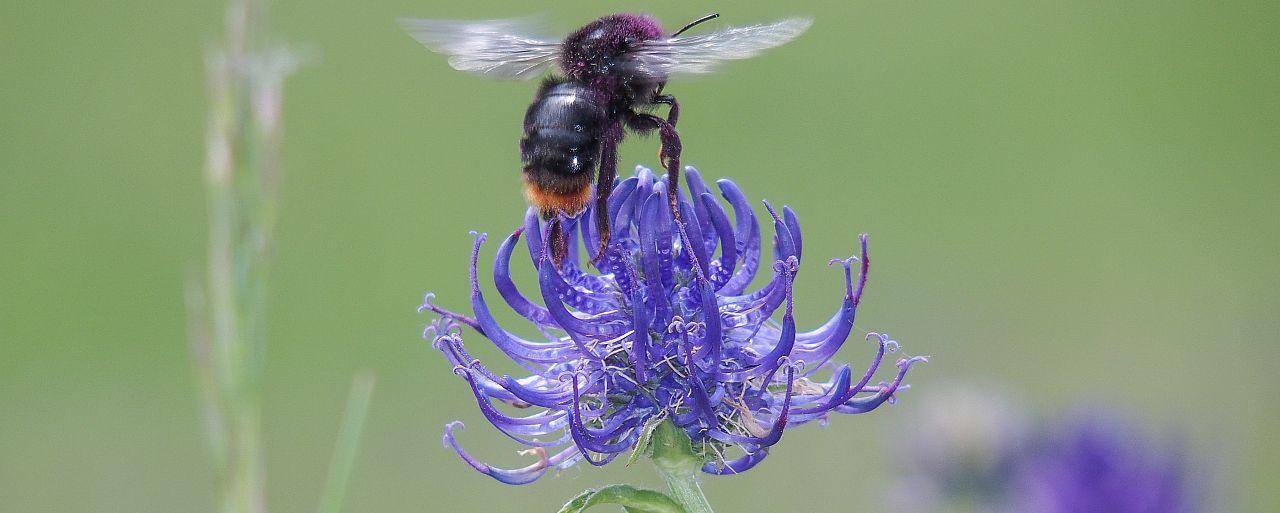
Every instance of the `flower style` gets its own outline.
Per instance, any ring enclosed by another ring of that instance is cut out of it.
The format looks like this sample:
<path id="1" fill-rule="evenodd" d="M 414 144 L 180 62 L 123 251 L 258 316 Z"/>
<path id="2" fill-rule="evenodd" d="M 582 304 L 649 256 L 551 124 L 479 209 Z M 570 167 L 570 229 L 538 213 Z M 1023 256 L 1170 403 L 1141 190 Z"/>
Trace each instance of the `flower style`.
<path id="1" fill-rule="evenodd" d="M 501 327 L 491 314 L 489 302 L 479 285 L 478 253 L 487 236 L 475 233 L 470 268 L 472 318 L 434 305 L 431 293 L 420 308 L 441 314 L 424 333 L 470 387 L 484 416 L 505 435 L 530 448 L 522 453 L 538 457 L 532 465 L 517 469 L 499 469 L 475 459 L 457 443 L 458 421 L 446 425 L 443 438 L 471 467 L 506 484 L 528 484 L 554 468 L 566 468 L 581 459 L 599 467 L 632 448 L 643 448 L 654 425 L 669 420 L 684 431 L 705 461 L 701 471 L 717 475 L 743 472 L 763 461 L 788 427 L 828 418 L 833 413 L 864 414 L 893 399 L 910 367 L 925 357 L 899 359 L 892 381 L 870 384 L 885 354 L 898 348 L 887 335 L 868 333 L 876 351 L 862 373 L 830 361 L 849 336 L 868 274 L 867 236 L 860 236 L 861 255 L 829 262 L 843 266 L 845 286 L 842 304 L 826 322 L 810 331 L 798 331 L 793 317 L 792 287 L 804 247 L 796 214 L 785 205 L 780 214 L 765 201 L 774 229 L 773 276 L 762 288 L 748 291 L 761 262 L 761 230 L 747 198 L 731 180 L 718 180 L 717 187 L 733 212 L 732 220 L 692 167 L 685 168 L 690 196 L 679 195 L 680 221 L 670 218 L 665 182 L 640 166 L 635 175 L 619 182 L 608 202 L 613 240 L 602 255 L 591 254 L 599 242 L 590 210 L 574 218 L 561 218 L 568 241 L 568 256 L 558 268 L 549 257 L 550 223 L 542 223 L 531 208 L 522 225 L 501 243 L 493 264 L 493 278 L 498 294 L 515 312 L 532 323 L 546 340 L 527 340 Z M 461 324 L 471 327 L 531 374 L 523 378 L 494 374 L 464 349 Z M 517 289 L 510 272 L 511 257 L 522 236 L 538 275 L 541 305 Z M 537 408 L 530 415 L 516 416 L 499 408 L 498 402 L 519 409 Z M 578 236 L 596 272 L 580 266 Z M 734 446 L 743 454 L 733 458 L 725 453 Z M 771 317 L 781 309 L 781 323 Z"/>

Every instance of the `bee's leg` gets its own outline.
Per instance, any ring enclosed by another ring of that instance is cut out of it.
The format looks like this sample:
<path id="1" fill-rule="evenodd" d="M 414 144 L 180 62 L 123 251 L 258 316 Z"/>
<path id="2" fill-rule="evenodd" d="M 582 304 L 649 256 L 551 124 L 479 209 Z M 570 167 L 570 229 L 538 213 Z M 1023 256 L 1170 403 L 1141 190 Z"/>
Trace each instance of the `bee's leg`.
<path id="1" fill-rule="evenodd" d="M 608 207 L 608 200 L 613 190 L 617 167 L 617 148 L 623 136 L 621 121 L 610 124 L 605 130 L 602 135 L 601 153 L 599 171 L 596 182 L 595 227 L 599 243 L 591 262 L 597 262 L 601 259 L 609 243 L 611 236 Z"/>
<path id="2" fill-rule="evenodd" d="M 548 236 L 552 261 L 556 268 L 559 268 L 567 253 L 567 244 L 566 235 L 563 229 L 561 216 L 557 215 L 548 220 L 550 224 Z"/>
<path id="3" fill-rule="evenodd" d="M 680 157 L 682 146 L 679 136 L 672 124 L 661 118 L 650 114 L 642 113 L 636 113 L 629 117 L 627 125 L 640 134 L 658 130 L 661 143 L 661 150 L 658 156 L 668 174 L 668 194 L 669 204 L 673 219 L 680 220 L 678 204 L 680 169 Z"/>
<path id="4" fill-rule="evenodd" d="M 677 99 L 672 95 L 665 95 L 661 94 L 661 84 L 658 91 L 651 101 L 656 104 L 667 104 L 669 109 L 666 121 L 674 127 L 678 121 L 680 108 Z"/>

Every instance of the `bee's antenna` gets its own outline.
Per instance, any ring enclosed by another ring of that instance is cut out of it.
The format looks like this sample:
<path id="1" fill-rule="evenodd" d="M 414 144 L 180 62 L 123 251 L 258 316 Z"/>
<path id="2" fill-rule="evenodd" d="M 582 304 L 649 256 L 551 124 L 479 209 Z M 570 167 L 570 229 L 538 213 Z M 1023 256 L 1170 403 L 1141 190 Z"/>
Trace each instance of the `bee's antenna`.
<path id="1" fill-rule="evenodd" d="M 719 17 L 719 13 L 710 13 L 687 24 L 669 37 L 678 37 L 682 33 L 695 26 L 702 23 Z"/>

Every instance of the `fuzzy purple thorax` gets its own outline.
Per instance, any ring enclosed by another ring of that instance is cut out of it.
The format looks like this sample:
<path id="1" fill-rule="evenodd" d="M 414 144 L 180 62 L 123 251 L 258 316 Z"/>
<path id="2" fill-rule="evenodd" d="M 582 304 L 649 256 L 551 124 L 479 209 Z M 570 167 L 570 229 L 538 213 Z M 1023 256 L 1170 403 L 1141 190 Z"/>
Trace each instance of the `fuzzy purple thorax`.
<path id="1" fill-rule="evenodd" d="M 643 42 L 665 38 L 666 34 L 657 19 L 649 15 L 637 14 L 612 14 L 593 21 L 569 35 L 562 44 L 563 52 L 560 58 L 560 67 L 567 75 L 575 80 L 588 81 L 604 77 L 614 72 L 613 67 L 615 63 L 609 56 L 616 56 L 634 49 Z"/>
<path id="2" fill-rule="evenodd" d="M 527 484 L 554 468 L 564 468 L 584 459 L 593 465 L 603 465 L 641 442 L 647 428 L 668 419 L 683 430 L 707 461 L 702 470 L 716 475 L 747 471 L 764 459 L 787 427 L 828 418 L 832 413 L 863 414 L 894 398 L 909 368 L 924 357 L 899 359 L 892 381 L 870 384 L 886 352 L 896 351 L 897 343 L 873 332 L 865 337 L 875 343 L 870 363 L 860 372 L 830 361 L 851 333 L 868 272 L 867 239 L 862 235 L 860 256 L 829 262 L 842 265 L 845 285 L 842 304 L 825 323 L 809 331 L 797 331 L 793 315 L 792 284 L 800 266 L 803 245 L 798 218 L 788 206 L 777 212 L 766 202 L 774 232 L 773 277 L 759 289 L 747 291 L 761 263 L 761 230 L 748 200 L 733 182 L 721 179 L 716 185 L 733 214 L 732 218 L 691 166 L 685 169 L 690 196 L 679 195 L 680 221 L 673 221 L 668 209 L 666 183 L 641 166 L 635 175 L 619 182 L 609 200 L 612 241 L 602 257 L 591 253 L 599 241 L 590 212 L 565 220 L 569 243 L 568 257 L 558 269 L 547 257 L 547 228 L 530 209 L 522 226 L 501 242 L 493 267 L 493 281 L 502 299 L 544 335 L 539 341 L 522 338 L 498 325 L 480 288 L 478 253 L 486 235 L 475 235 L 470 272 L 472 318 L 433 305 L 430 293 L 421 308 L 442 315 L 424 333 L 469 385 L 484 416 L 505 435 L 527 446 L 538 461 L 517 470 L 498 469 L 472 458 L 456 441 L 457 421 L 445 426 L 444 441 L 475 469 L 507 484 Z M 461 324 L 474 329 L 530 374 L 520 378 L 493 373 L 465 351 Z M 539 278 L 541 304 L 519 291 L 510 276 L 511 257 L 522 236 Z M 580 266 L 578 236 L 596 267 L 594 273 Z M 502 403 L 532 414 L 513 415 L 499 408 Z M 742 455 L 726 455 L 735 446 Z"/>

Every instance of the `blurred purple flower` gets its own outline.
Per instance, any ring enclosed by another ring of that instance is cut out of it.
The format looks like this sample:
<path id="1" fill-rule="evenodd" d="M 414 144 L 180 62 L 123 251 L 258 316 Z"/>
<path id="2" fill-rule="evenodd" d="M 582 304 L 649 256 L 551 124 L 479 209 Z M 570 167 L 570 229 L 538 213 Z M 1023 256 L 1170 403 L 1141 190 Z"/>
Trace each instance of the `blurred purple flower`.
<path id="1" fill-rule="evenodd" d="M 953 392 L 927 398 L 914 414 L 908 416 L 909 426 L 902 428 L 894 456 L 905 471 L 887 498 L 891 510 L 906 512 L 978 511 L 1018 513 L 1190 513 L 1197 510 L 1198 486 L 1188 480 L 1182 452 L 1174 445 L 1157 445 L 1135 428 L 1121 420 L 1124 416 L 1083 409 L 1058 421 L 1034 422 L 1018 407 L 996 392 L 955 387 Z"/>
<path id="2" fill-rule="evenodd" d="M 1012 511 L 1042 513 L 1183 513 L 1194 511 L 1182 455 L 1179 451 L 1153 445 L 1132 428 L 1116 421 L 1097 416 L 1081 417 L 1057 431 L 1048 433 L 1029 451 L 1022 455 L 1010 497 Z"/>
<path id="3" fill-rule="evenodd" d="M 651 171 L 638 166 L 636 175 L 620 181 L 609 201 L 612 241 L 602 258 L 590 253 L 598 244 L 591 211 L 563 221 L 569 242 L 568 256 L 558 269 L 547 257 L 548 226 L 530 209 L 521 228 L 503 240 L 493 264 L 493 279 L 501 299 L 544 334 L 544 340 L 524 339 L 498 325 L 479 286 L 478 253 L 486 235 L 476 233 L 470 268 L 472 318 L 435 306 L 429 293 L 421 308 L 442 315 L 425 332 L 470 387 L 484 416 L 504 434 L 526 446 L 539 460 L 524 468 L 508 470 L 482 463 L 460 447 L 455 434 L 461 422 L 447 424 L 443 441 L 475 469 L 507 484 L 529 484 L 551 468 L 565 468 L 581 460 L 601 466 L 638 444 L 647 426 L 669 418 L 689 435 L 696 449 L 709 457 L 702 471 L 719 475 L 746 471 L 764 459 L 787 427 L 827 418 L 833 413 L 862 414 L 892 400 L 909 368 L 924 357 L 901 359 L 891 383 L 869 384 L 887 351 L 896 351 L 897 342 L 872 332 L 875 353 L 866 369 L 857 375 L 847 366 L 829 362 L 850 334 L 867 275 L 866 236 L 861 236 L 861 256 L 831 261 L 844 267 L 844 299 L 828 321 L 810 331 L 798 331 L 793 318 L 792 287 L 803 249 L 799 221 L 790 207 L 778 213 L 766 202 L 774 230 L 773 277 L 759 289 L 747 292 L 761 261 L 761 232 L 749 202 L 733 181 L 719 180 L 717 186 L 733 212 L 733 221 L 691 166 L 686 171 L 691 198 L 680 195 L 681 222 L 672 221 L 667 206 L 665 180 L 656 180 Z M 473 328 L 530 374 L 522 379 L 494 373 L 465 351 L 459 323 Z M 511 279 L 510 260 L 522 234 L 539 280 L 541 305 L 521 293 Z M 581 240 L 598 273 L 580 267 L 577 236 Z M 522 409 L 537 407 L 530 415 L 514 416 L 498 409 L 496 402 Z M 724 452 L 735 445 L 744 454 L 729 459 Z M 781 324 L 771 317 L 781 309 Z"/>

